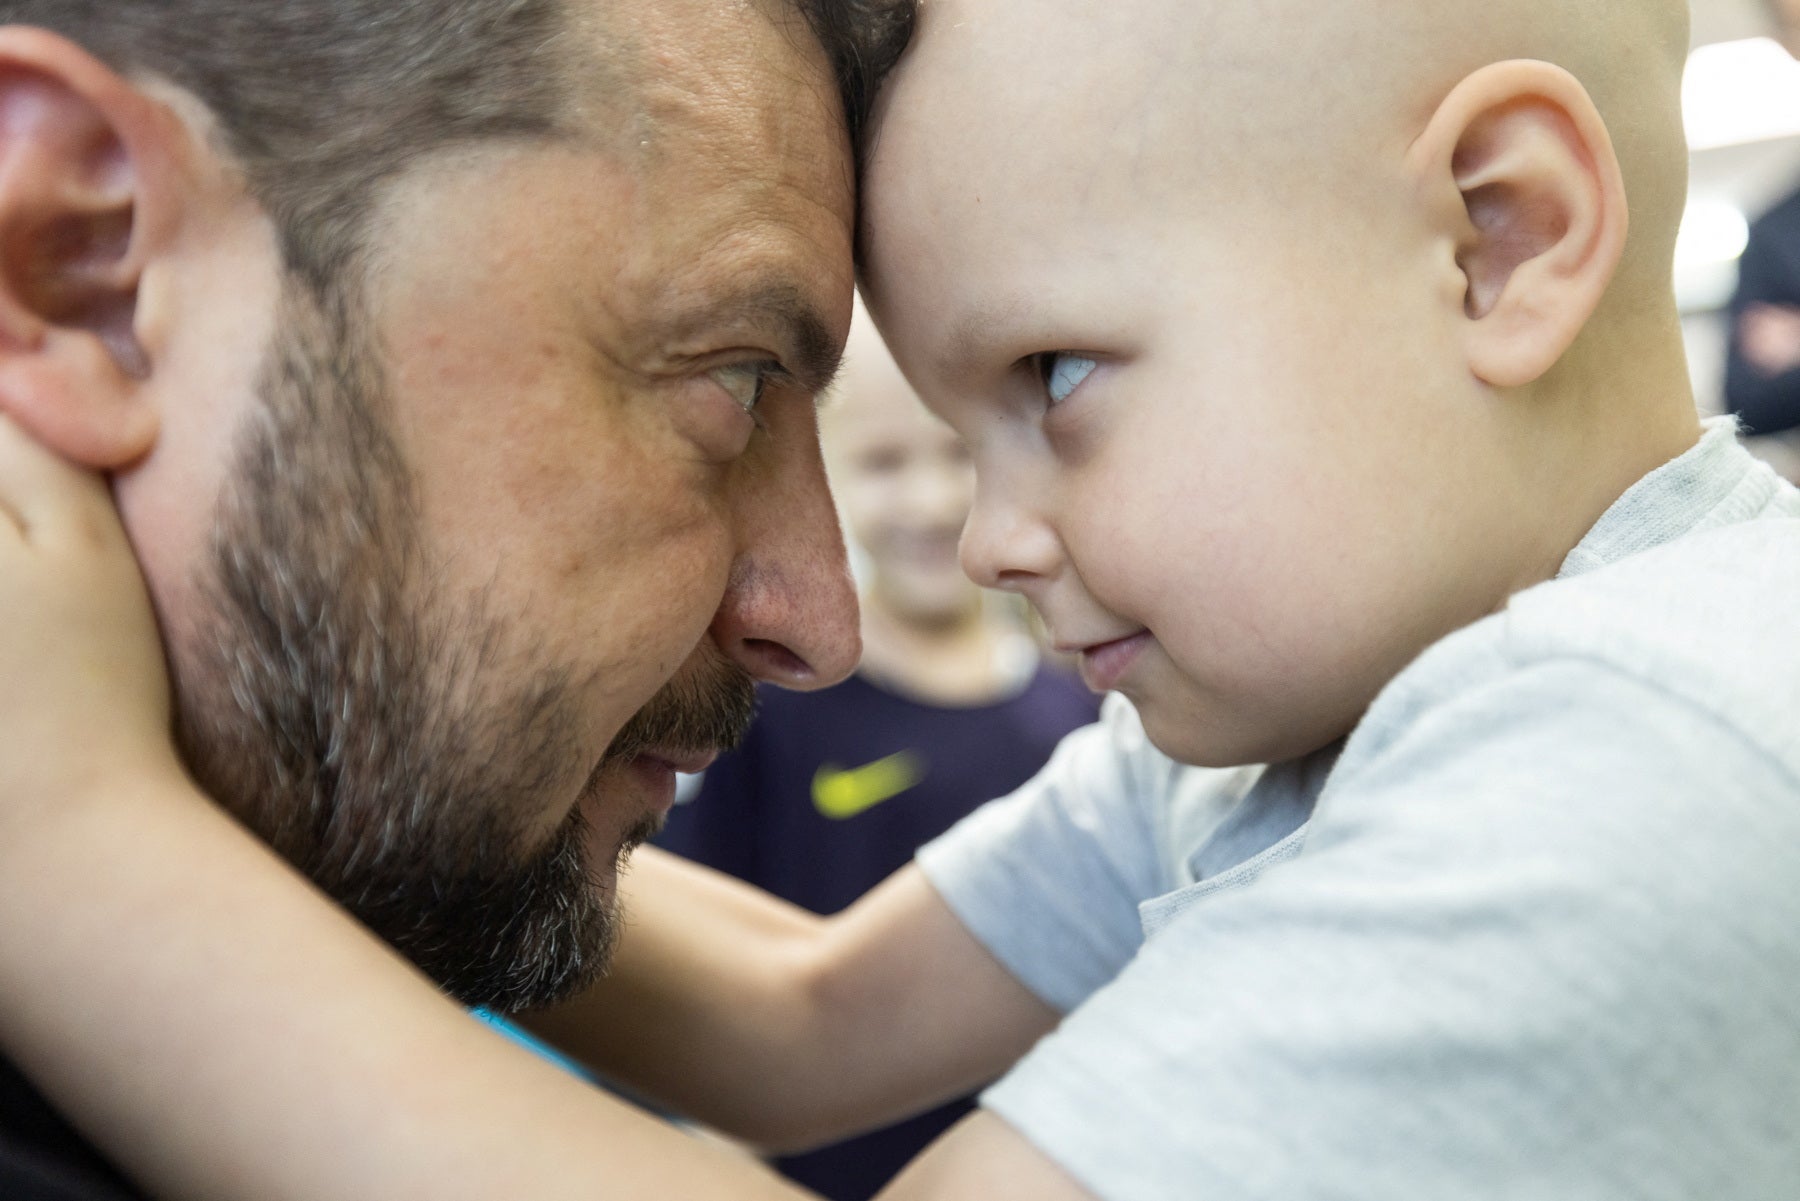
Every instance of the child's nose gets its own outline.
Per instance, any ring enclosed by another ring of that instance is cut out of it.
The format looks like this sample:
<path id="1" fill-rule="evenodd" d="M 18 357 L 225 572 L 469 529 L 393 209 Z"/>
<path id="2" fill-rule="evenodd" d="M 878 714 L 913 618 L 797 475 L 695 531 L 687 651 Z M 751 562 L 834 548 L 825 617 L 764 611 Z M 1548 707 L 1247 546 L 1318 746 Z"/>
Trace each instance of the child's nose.
<path id="1" fill-rule="evenodd" d="M 961 538 L 960 555 L 964 571 L 980 586 L 1029 594 L 1036 583 L 1052 575 L 1061 559 L 1060 544 L 1047 521 L 1017 505 L 990 497 L 979 487 Z"/>

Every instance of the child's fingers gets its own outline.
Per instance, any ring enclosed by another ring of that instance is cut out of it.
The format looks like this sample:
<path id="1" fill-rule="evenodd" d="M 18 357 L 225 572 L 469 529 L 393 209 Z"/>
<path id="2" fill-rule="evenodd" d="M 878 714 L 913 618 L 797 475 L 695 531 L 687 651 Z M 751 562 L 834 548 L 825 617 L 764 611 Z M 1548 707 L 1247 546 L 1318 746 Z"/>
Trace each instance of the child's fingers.
<path id="1" fill-rule="evenodd" d="M 28 542 L 65 542 L 76 538 L 89 543 L 107 543 L 113 540 L 118 527 L 108 491 L 99 476 L 71 465 L 33 439 L 5 414 L 0 414 L 0 519 Z"/>

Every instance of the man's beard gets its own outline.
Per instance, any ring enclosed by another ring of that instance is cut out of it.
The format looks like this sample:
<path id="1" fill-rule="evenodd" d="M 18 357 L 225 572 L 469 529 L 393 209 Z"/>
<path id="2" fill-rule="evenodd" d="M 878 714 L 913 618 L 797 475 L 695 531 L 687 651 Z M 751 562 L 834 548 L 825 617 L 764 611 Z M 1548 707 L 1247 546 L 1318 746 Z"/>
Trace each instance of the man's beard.
<path id="1" fill-rule="evenodd" d="M 582 749 L 579 698 L 591 681 L 531 655 L 478 595 L 449 596 L 426 562 L 409 471 L 388 425 L 381 357 L 355 335 L 368 327 L 357 306 L 341 301 L 327 310 L 289 294 L 264 375 L 262 407 L 240 433 L 235 470 L 220 498 L 210 560 L 199 576 L 202 614 L 176 658 L 178 733 L 187 763 L 205 789 L 373 930 L 464 1003 L 515 1012 L 569 996 L 603 971 L 618 933 L 616 898 L 604 894 L 590 868 L 587 823 L 577 806 L 542 847 L 527 847 L 527 830 Z M 706 749 L 736 744 L 750 720 L 754 693 L 748 675 L 720 657 L 702 675 L 675 678 L 624 727 L 601 766 L 655 748 Z M 655 831 L 660 819 L 646 819 L 616 848 L 619 859 Z"/>

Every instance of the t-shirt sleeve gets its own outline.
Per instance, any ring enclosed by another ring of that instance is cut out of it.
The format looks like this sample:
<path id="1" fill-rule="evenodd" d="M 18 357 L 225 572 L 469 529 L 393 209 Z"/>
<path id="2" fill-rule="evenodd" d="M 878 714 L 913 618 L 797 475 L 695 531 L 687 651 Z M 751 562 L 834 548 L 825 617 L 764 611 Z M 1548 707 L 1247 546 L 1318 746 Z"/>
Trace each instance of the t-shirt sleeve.
<path id="1" fill-rule="evenodd" d="M 1186 910 L 984 1097 L 985 1104 L 1105 1201 L 1375 1199 L 1620 1201 L 1789 1197 L 1800 1174 L 1800 1020 L 1800 808 L 1794 782 L 1774 760 L 1702 711 L 1606 668 L 1563 664 L 1524 669 L 1430 710 L 1323 796 L 1303 853 L 1238 890 L 1217 890 Z"/>
<path id="2" fill-rule="evenodd" d="M 1066 1013 L 1130 962 L 1142 940 L 1138 904 L 1164 890 L 1153 821 L 1159 775 L 1134 712 L 1120 701 L 1108 704 L 1100 722 L 1074 731 L 1062 741 L 1042 771 L 1008 797 L 987 804 L 921 850 L 917 861 L 956 916 L 1026 987 L 1052 1007 Z"/>

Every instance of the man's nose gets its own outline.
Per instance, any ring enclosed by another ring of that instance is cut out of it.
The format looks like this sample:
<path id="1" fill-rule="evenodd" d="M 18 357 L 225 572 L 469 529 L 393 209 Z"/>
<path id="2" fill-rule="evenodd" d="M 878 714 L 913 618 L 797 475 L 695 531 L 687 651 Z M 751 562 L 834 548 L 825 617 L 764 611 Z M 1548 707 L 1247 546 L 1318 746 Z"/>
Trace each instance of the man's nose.
<path id="1" fill-rule="evenodd" d="M 739 550 L 710 633 L 722 652 L 755 677 L 790 689 L 809 690 L 837 683 L 853 671 L 861 654 L 857 601 L 836 513 L 825 478 L 810 409 L 806 414 L 805 435 L 793 428 L 772 434 L 780 449 L 744 464 L 733 500 Z"/>

